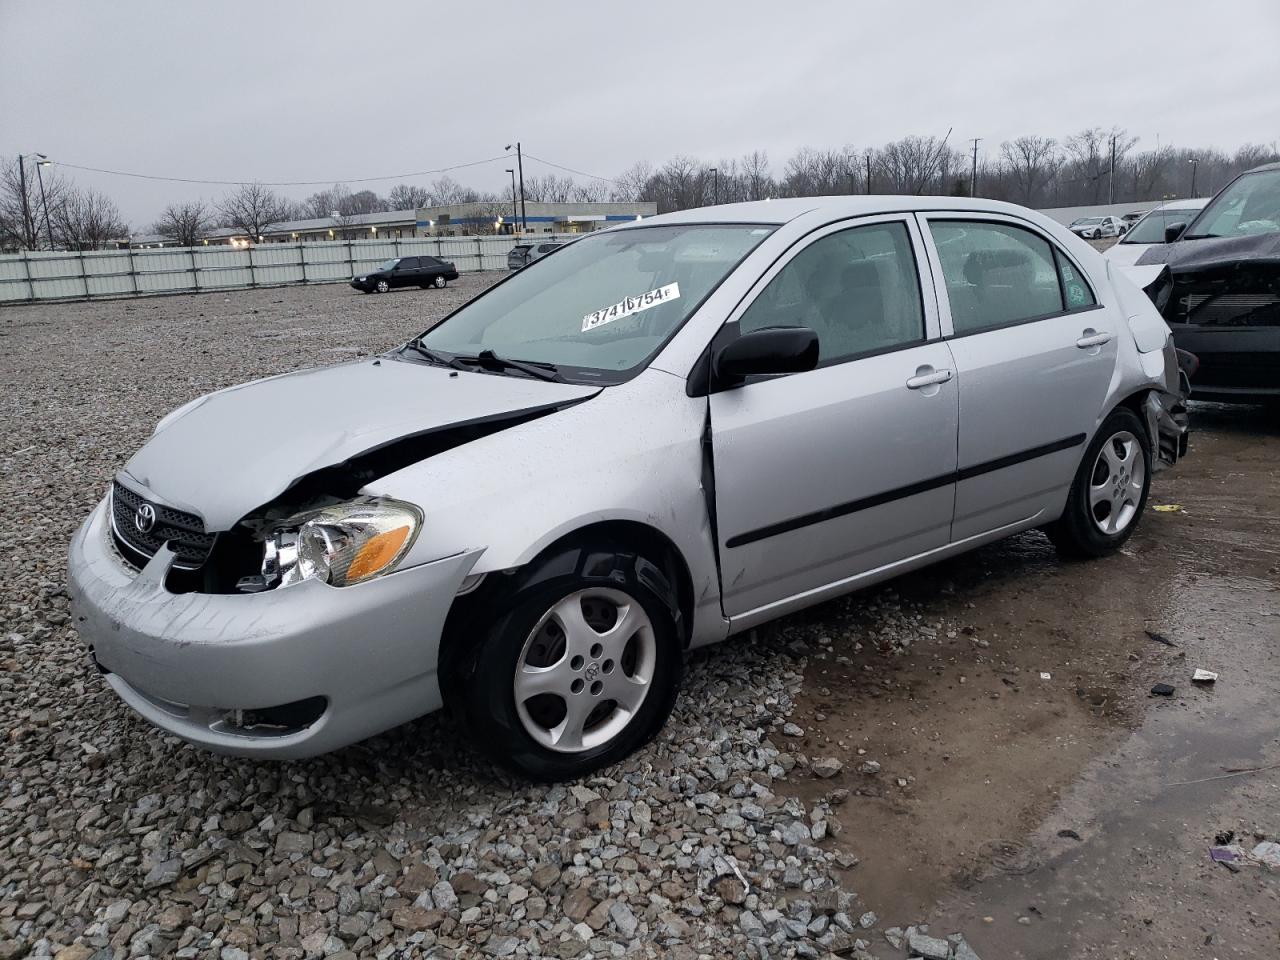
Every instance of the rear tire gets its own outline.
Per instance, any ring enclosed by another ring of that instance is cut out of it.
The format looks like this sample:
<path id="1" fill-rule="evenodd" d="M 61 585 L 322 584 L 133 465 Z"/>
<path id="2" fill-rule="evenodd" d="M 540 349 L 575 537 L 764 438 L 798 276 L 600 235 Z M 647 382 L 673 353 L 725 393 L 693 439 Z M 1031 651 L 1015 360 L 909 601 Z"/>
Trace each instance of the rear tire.
<path id="1" fill-rule="evenodd" d="M 658 565 L 613 545 L 599 544 L 558 553 L 528 572 L 505 600 L 494 597 L 497 607 L 488 621 L 460 631 L 472 647 L 441 664 L 447 699 L 476 747 L 513 772 L 537 782 L 574 779 L 623 759 L 645 743 L 663 726 L 674 704 L 683 665 L 679 632 Z M 494 609 L 488 597 L 475 609 Z"/>
<path id="2" fill-rule="evenodd" d="M 438 289 L 443 289 L 446 285 L 447 281 L 443 275 L 437 275 L 434 279 L 433 284 Z"/>
<path id="3" fill-rule="evenodd" d="M 1126 407 L 1119 407 L 1107 417 L 1088 446 L 1075 475 L 1062 516 L 1046 528 L 1047 535 L 1062 555 L 1075 558 L 1100 557 L 1115 551 L 1129 538 L 1139 522 L 1149 494 L 1152 456 L 1145 426 L 1136 413 Z"/>

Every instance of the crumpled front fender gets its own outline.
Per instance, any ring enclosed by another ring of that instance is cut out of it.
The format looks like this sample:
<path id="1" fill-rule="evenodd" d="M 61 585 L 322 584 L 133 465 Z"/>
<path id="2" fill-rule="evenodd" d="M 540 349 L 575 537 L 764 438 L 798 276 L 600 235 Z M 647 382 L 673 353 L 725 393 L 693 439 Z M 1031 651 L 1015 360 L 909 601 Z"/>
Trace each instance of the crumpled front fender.
<path id="1" fill-rule="evenodd" d="M 1165 372 L 1163 386 L 1148 391 L 1143 402 L 1143 411 L 1154 454 L 1153 471 L 1159 471 L 1174 465 L 1187 451 L 1189 439 L 1189 418 L 1186 402 L 1190 394 L 1190 382 L 1185 372 L 1180 367 L 1172 338 L 1168 338 L 1164 350 Z"/>

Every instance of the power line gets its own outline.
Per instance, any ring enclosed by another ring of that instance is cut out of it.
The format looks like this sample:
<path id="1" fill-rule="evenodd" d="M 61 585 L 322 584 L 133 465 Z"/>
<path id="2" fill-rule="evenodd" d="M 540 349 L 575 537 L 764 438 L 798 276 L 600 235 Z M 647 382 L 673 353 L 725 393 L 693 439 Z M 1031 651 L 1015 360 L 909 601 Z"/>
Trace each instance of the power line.
<path id="1" fill-rule="evenodd" d="M 524 156 L 549 166 L 580 176 L 615 184 L 619 182 L 613 179 L 599 176 L 562 165 L 535 156 L 525 151 Z"/>
<path id="2" fill-rule="evenodd" d="M 265 186 L 324 186 L 339 183 L 363 183 L 414 178 L 477 166 L 508 158 L 511 154 L 505 153 L 494 157 L 427 170 L 392 175 L 346 179 L 338 178 L 318 180 L 292 181 L 268 181 L 224 180 L 189 178 L 147 174 L 107 169 L 55 160 L 50 162 L 66 168 L 138 179 L 208 185 L 235 186 L 258 184 Z"/>

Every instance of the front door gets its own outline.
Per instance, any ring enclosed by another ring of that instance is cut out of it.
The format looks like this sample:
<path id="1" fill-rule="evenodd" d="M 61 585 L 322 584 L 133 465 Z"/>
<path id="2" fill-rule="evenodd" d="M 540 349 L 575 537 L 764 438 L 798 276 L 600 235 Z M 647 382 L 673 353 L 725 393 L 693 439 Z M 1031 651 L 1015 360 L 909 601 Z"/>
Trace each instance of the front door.
<path id="1" fill-rule="evenodd" d="M 393 275 L 393 286 L 401 287 L 415 285 L 420 282 L 419 257 L 403 257 L 399 261 Z"/>
<path id="2" fill-rule="evenodd" d="M 916 264 L 925 262 L 917 225 L 912 218 L 892 217 L 831 226 L 814 235 L 762 278 L 722 335 L 770 326 L 809 326 L 819 334 L 820 360 L 816 370 L 762 379 L 713 393 L 710 399 L 717 530 L 725 614 L 731 617 L 764 618 L 770 606 L 946 544 L 952 516 L 957 428 L 957 391 L 950 351 L 939 335 L 934 297 Z"/>
<path id="3" fill-rule="evenodd" d="M 1100 305 L 1085 276 L 1062 249 L 1029 224 L 1010 218 L 975 219 L 974 215 L 929 214 L 925 219 L 936 272 L 945 280 L 942 321 L 953 356 L 959 385 L 959 465 L 953 538 L 958 542 L 1012 525 L 1053 518 L 1062 506 L 1083 451 L 1101 417 L 1114 369 L 1123 320 L 1115 308 Z"/>

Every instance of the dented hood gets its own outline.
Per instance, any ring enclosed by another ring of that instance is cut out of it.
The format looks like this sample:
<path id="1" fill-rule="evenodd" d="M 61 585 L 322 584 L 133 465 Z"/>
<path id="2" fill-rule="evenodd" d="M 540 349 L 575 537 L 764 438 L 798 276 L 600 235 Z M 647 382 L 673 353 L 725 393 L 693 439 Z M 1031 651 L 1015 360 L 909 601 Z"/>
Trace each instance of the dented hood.
<path id="1" fill-rule="evenodd" d="M 410 437 L 421 437 L 483 423 L 487 432 L 595 395 L 600 387 L 553 383 L 513 376 L 464 371 L 382 358 L 299 372 L 242 385 L 201 398 L 167 422 L 127 463 L 123 472 L 162 503 L 202 516 L 209 531 L 226 530 L 251 511 L 276 498 L 301 478 L 323 468 L 338 465 Z"/>
<path id="2" fill-rule="evenodd" d="M 1232 265 L 1243 267 L 1248 264 L 1261 262 L 1273 265 L 1280 264 L 1280 232 L 1231 237 L 1191 239 L 1153 246 L 1136 261 L 1139 266 L 1167 264 L 1174 276 Z"/>

